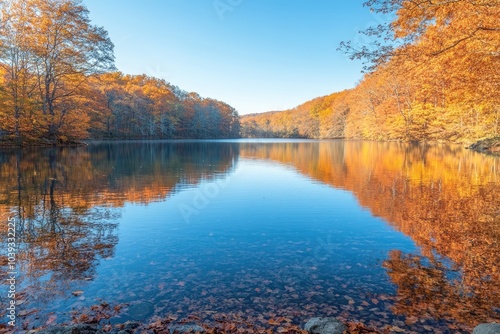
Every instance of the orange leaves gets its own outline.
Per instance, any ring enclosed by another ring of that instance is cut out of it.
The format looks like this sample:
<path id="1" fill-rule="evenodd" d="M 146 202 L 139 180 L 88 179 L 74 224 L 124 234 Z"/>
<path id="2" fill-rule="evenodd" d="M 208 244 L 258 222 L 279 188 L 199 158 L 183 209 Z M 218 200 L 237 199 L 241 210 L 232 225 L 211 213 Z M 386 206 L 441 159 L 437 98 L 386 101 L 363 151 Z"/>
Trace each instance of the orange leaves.
<path id="1" fill-rule="evenodd" d="M 7 10 L 11 19 L 0 32 L 0 38 L 13 53 L 0 53 L 0 64 L 12 73 L 5 86 L 10 87 L 6 98 L 10 122 L 1 126 L 7 131 L 7 139 L 14 136 L 16 143 L 43 139 L 52 143 L 60 143 L 85 138 L 89 124 L 88 107 L 86 100 L 88 77 L 96 73 L 113 69 L 113 47 L 104 29 L 92 26 L 88 17 L 88 11 L 81 5 L 74 1 L 35 1 L 22 0 L 12 2 Z M 100 57 L 95 57 L 97 49 Z"/>
<path id="2" fill-rule="evenodd" d="M 371 328 L 363 324 L 355 322 L 349 322 L 345 325 L 347 325 L 347 333 L 352 334 L 381 334 L 381 332 Z"/>
<path id="3" fill-rule="evenodd" d="M 292 320 L 288 318 L 281 317 L 276 319 L 271 319 L 267 322 L 271 325 L 275 326 L 279 326 L 283 323 L 292 323 Z"/>
<path id="4" fill-rule="evenodd" d="M 342 124 L 347 113 L 347 104 L 343 102 L 347 91 L 314 99 L 303 104 L 293 109 L 279 112 L 272 112 L 242 116 L 241 120 L 243 137 L 265 137 L 304 138 L 336 138 L 343 137 L 343 129 Z M 331 113 L 335 114 L 335 124 L 332 124 Z"/>
<path id="5" fill-rule="evenodd" d="M 378 66 L 361 81 L 354 89 L 311 100 L 291 110 L 276 111 L 242 117 L 242 137 L 275 137 L 340 138 L 378 140 L 474 142 L 481 138 L 498 136 L 500 132 L 500 93 L 498 50 L 500 43 L 500 4 L 496 2 L 480 3 L 468 0 L 428 2 L 373 0 L 368 3 L 376 11 L 380 9 L 383 14 L 397 10 L 395 20 L 391 23 L 396 39 L 411 38 L 400 47 L 389 51 L 379 50 Z M 359 55 L 372 61 L 373 54 L 353 51 Z M 385 30 L 380 28 L 378 39 L 383 40 Z"/>
<path id="6" fill-rule="evenodd" d="M 80 323 L 87 323 L 89 321 L 90 317 L 86 314 L 82 314 L 77 318 L 77 322 Z"/>
<path id="7" fill-rule="evenodd" d="M 92 26 L 86 8 L 77 1 L 42 1 L 20 0 L 1 7 L 0 17 L 9 17 L 0 31 L 0 39 L 8 51 L 0 53 L 0 127 L 3 141 L 18 145 L 25 141 L 31 144 L 61 144 L 83 139 L 120 138 L 235 138 L 239 136 L 239 120 L 237 110 L 218 100 L 201 98 L 198 94 L 184 92 L 162 80 L 144 76 L 125 76 L 120 73 L 104 73 L 115 70 L 112 44 L 103 28 Z M 10 75 L 2 75 L 5 69 Z"/>
<path id="8" fill-rule="evenodd" d="M 236 110 L 223 102 L 207 98 L 202 98 L 198 94 L 184 92 L 162 80 L 144 75 L 125 75 L 119 72 L 105 74 L 92 81 L 92 87 L 94 91 L 99 91 L 98 111 L 92 115 L 92 121 L 91 136 L 96 137 L 110 137 L 115 139 L 130 138 L 151 138 L 160 139 L 183 138 L 216 138 L 239 137 L 239 119 Z"/>
<path id="9" fill-rule="evenodd" d="M 109 304 L 103 302 L 100 304 L 91 306 L 91 307 L 81 312 L 73 311 L 71 313 L 73 323 L 77 323 L 96 324 L 100 323 L 102 320 L 109 319 L 114 316 L 120 313 L 124 305 L 117 305 L 111 308 Z M 53 318 L 52 321 L 56 321 Z"/>

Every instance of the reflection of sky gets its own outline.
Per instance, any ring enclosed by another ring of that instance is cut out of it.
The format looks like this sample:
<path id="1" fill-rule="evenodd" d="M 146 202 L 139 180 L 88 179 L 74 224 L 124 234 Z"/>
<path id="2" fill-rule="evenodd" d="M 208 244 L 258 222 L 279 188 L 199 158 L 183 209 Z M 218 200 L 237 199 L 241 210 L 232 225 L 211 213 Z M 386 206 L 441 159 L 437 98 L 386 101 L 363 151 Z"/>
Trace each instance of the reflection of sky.
<path id="1" fill-rule="evenodd" d="M 33 293 L 40 302 L 31 300 L 23 305 L 26 310 L 41 309 L 36 327 L 44 323 L 51 312 L 66 313 L 66 318 L 59 316 L 57 322 L 67 320 L 69 311 L 104 301 L 137 305 L 145 301 L 152 305 L 160 305 L 156 313 L 193 307 L 201 310 L 212 307 L 205 298 L 211 297 L 211 304 L 224 305 L 226 299 L 238 296 L 240 304 L 219 308 L 219 312 L 238 311 L 237 307 L 244 309 L 252 298 L 263 298 L 262 313 L 271 305 L 294 309 L 294 299 L 284 287 L 291 285 L 306 304 L 319 310 L 346 307 L 347 295 L 359 304 L 372 296 L 395 295 L 397 289 L 391 282 L 382 264 L 391 250 L 400 250 L 404 254 L 420 254 L 413 241 L 361 206 L 353 193 L 324 184 L 303 174 L 295 166 L 249 157 L 256 156 L 282 157 L 286 162 L 288 153 L 312 152 L 306 144 L 300 149 L 294 145 L 274 146 L 275 151 L 267 153 L 265 144 L 276 140 L 262 140 L 254 145 L 244 144 L 238 148 L 231 145 L 179 144 L 141 147 L 135 143 L 112 147 L 113 157 L 106 165 L 101 149 L 94 150 L 95 163 L 103 163 L 92 175 L 113 169 L 110 175 L 117 183 L 106 199 L 112 204 L 116 197 L 127 201 L 111 208 L 100 199 L 95 205 L 105 205 L 106 210 L 98 206 L 89 211 L 79 211 L 74 218 L 90 224 L 84 240 L 95 240 L 88 235 L 103 233 L 99 228 L 115 222 L 118 227 L 112 236 L 118 238 L 118 244 L 110 244 L 114 252 L 104 252 L 95 262 L 96 276 L 88 273 L 76 280 L 66 280 L 52 289 L 33 287 Z M 61 186 L 72 186 L 76 188 L 56 188 L 58 197 L 61 190 L 79 194 L 86 200 L 94 200 L 89 194 L 108 187 L 99 177 L 86 189 L 69 177 Z M 332 167 L 342 168 L 341 159 L 348 150 L 339 149 L 334 142 L 331 146 Z M 361 313 L 354 309 L 350 319 L 370 319 L 370 305 Z M 378 182 L 362 184 L 372 196 L 377 196 Z M 263 280 L 274 293 L 260 296 L 254 288 L 261 288 Z M 319 286 L 330 295 L 323 300 L 311 295 Z M 154 201 L 144 204 L 137 203 L 137 193 L 143 192 L 144 203 L 152 193 Z M 448 270 L 445 275 L 449 280 L 458 279 L 461 273 Z M 87 251 L 84 247 L 62 264 L 69 263 Z M 446 268 L 453 263 L 435 253 Z M 295 163 L 307 162 L 306 155 L 297 155 Z M 434 265 L 425 256 L 422 260 L 425 269 Z M 151 191 L 149 187 L 153 181 L 160 191 Z M 75 290 L 83 290 L 81 297 L 71 295 Z M 391 301 L 385 303 L 386 311 L 392 306 L 392 299 L 381 299 Z M 358 167 L 362 176 L 365 170 L 355 165 L 353 173 Z M 62 154 L 61 166 L 68 165 Z M 46 283 L 50 273 L 39 280 Z M 350 189 L 357 189 L 358 184 L 351 184 Z M 67 211 L 62 203 L 60 213 Z M 310 161 L 313 170 L 317 161 Z M 338 310 L 328 314 L 338 315 Z"/>
<path id="2" fill-rule="evenodd" d="M 240 158 L 235 167 L 225 174 L 220 174 L 193 184 L 181 184 L 162 201 L 154 201 L 147 204 L 127 203 L 121 208 L 111 208 L 119 215 L 118 242 L 113 257 L 101 260 L 96 268 L 97 274 L 94 280 L 89 282 L 68 282 L 68 291 L 81 290 L 85 293 L 79 298 L 70 296 L 67 300 L 48 301 L 47 312 L 68 310 L 94 304 L 100 300 L 129 303 L 150 298 L 157 293 L 158 282 L 174 285 L 194 272 L 204 273 L 215 270 L 227 281 L 238 281 L 240 271 L 246 269 L 255 270 L 270 281 L 275 281 L 274 273 L 278 270 L 297 281 L 312 274 L 306 270 L 318 266 L 318 274 L 327 278 L 335 274 L 339 277 L 348 276 L 353 286 L 364 281 L 369 277 L 376 281 L 370 289 L 385 289 L 388 294 L 392 289 L 380 265 L 391 249 L 399 249 L 409 252 L 416 251 L 413 242 L 361 207 L 352 193 L 329 186 L 308 178 L 292 167 L 265 160 Z M 176 167 L 170 166 L 164 173 L 177 175 L 186 165 L 181 164 Z M 144 294 L 144 286 L 150 287 L 149 294 Z M 205 164 L 201 159 L 190 163 Z M 192 172 L 201 169 L 192 165 Z M 192 175 L 184 175 L 188 181 Z M 304 291 L 310 288 L 306 285 Z"/>
<path id="3" fill-rule="evenodd" d="M 289 167 L 258 160 L 240 159 L 238 166 L 225 180 L 204 181 L 192 188 L 183 190 L 162 202 L 156 202 L 146 205 L 129 204 L 124 207 L 119 229 L 120 242 L 117 246 L 115 258 L 100 263 L 98 278 L 90 290 L 100 294 L 113 290 L 108 288 L 111 278 L 120 280 L 129 289 L 140 289 L 140 281 L 135 286 L 125 282 L 137 276 L 145 280 L 161 281 L 181 261 L 192 261 L 194 267 L 206 271 L 217 268 L 235 279 L 239 266 L 258 267 L 266 273 L 298 263 L 311 263 L 320 265 L 323 274 L 328 276 L 331 272 L 353 267 L 348 274 L 358 273 L 353 282 L 362 282 L 364 275 L 372 276 L 382 288 L 391 289 L 380 265 L 391 249 L 398 249 L 408 252 L 416 251 L 413 242 L 359 206 L 356 199 L 351 193 L 314 182 Z M 201 207 L 195 203 L 202 193 L 216 188 L 220 191 Z M 186 223 L 180 208 L 186 207 L 196 210 Z M 233 256 L 237 256 L 237 264 L 228 267 L 221 265 Z M 278 262 L 260 263 L 261 257 L 272 259 Z"/>
<path id="4" fill-rule="evenodd" d="M 368 211 L 360 207 L 355 196 L 349 192 L 318 183 L 303 176 L 289 167 L 262 161 L 242 159 L 233 173 L 227 175 L 225 179 L 206 180 L 188 189 L 185 189 L 169 198 L 164 202 L 152 203 L 147 206 L 134 204 L 126 204 L 124 217 L 120 223 L 120 241 L 126 239 L 129 232 L 135 239 L 139 230 L 147 234 L 151 227 L 158 231 L 205 229 L 209 230 L 241 228 L 287 228 L 310 229 L 347 228 L 353 231 L 370 229 L 371 233 L 382 230 L 388 233 L 394 230 L 377 219 L 373 218 Z M 190 218 L 187 223 L 185 217 Z"/>

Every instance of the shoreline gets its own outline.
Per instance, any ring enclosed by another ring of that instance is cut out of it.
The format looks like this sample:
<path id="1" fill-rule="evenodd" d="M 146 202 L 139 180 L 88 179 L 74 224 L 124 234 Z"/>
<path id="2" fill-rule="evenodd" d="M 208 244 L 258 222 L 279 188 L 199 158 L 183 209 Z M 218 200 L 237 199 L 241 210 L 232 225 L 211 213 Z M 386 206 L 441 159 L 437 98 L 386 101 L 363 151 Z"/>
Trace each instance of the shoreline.
<path id="1" fill-rule="evenodd" d="M 354 321 L 343 322 L 336 317 L 325 317 L 323 318 L 311 318 L 305 323 L 299 325 L 271 323 L 266 328 L 258 326 L 242 321 L 221 321 L 216 325 L 211 325 L 187 319 L 178 323 L 172 321 L 168 318 L 164 319 L 159 319 L 153 323 L 149 323 L 137 321 L 128 321 L 124 323 L 112 325 L 110 324 L 105 325 L 100 323 L 81 323 L 65 324 L 30 330 L 26 330 L 25 333 L 34 334 L 125 334 L 145 333 L 149 334 L 160 333 L 175 333 L 184 334 L 193 333 L 206 334 L 241 333 L 241 331 L 248 333 L 258 333 L 271 332 L 302 334 L 342 334 L 346 333 L 355 334 L 366 333 L 381 334 L 389 331 L 394 332 L 403 332 L 405 330 L 396 326 L 388 327 L 384 329 L 373 328 L 361 323 Z M 473 334 L 490 334 L 497 333 L 500 328 L 500 324 L 493 322 L 485 322 L 470 328 Z"/>
<path id="2" fill-rule="evenodd" d="M 478 141 L 471 145 L 467 147 L 469 149 L 476 152 L 487 154 L 491 155 L 500 156 L 500 137 L 493 137 L 495 138 L 490 138 Z"/>
<path id="3" fill-rule="evenodd" d="M 241 137 L 239 138 L 180 138 L 160 139 L 150 138 L 118 139 L 107 139 L 93 138 L 78 140 L 73 140 L 65 142 L 53 142 L 49 140 L 36 140 L 16 142 L 11 140 L 0 140 L 0 149 L 12 149 L 35 148 L 47 148 L 52 147 L 56 148 L 67 147 L 74 147 L 87 146 L 89 142 L 99 141 L 106 142 L 148 141 L 161 141 L 165 140 L 170 141 L 187 141 L 210 140 L 222 140 L 255 139 L 289 139 L 332 140 L 352 140 L 354 139 L 340 138 L 283 138 L 263 138 Z M 498 156 L 500 155 L 500 137 L 494 137 L 477 141 L 465 147 L 467 149 L 480 153 Z M 444 141 L 435 141 L 425 142 L 417 142 L 420 144 L 456 144 L 460 145 L 460 143 Z M 400 141 L 386 140 L 380 142 L 397 142 L 411 144 L 416 144 L 412 141 Z M 364 139 L 358 139 L 356 140 L 364 141 Z"/>
<path id="4" fill-rule="evenodd" d="M 53 142 L 49 140 L 36 140 L 26 141 L 17 142 L 13 140 L 0 140 L 0 149 L 13 149 L 34 148 L 38 148 L 61 147 L 71 147 L 86 146 L 87 144 L 83 141 L 77 141 L 57 142 Z"/>

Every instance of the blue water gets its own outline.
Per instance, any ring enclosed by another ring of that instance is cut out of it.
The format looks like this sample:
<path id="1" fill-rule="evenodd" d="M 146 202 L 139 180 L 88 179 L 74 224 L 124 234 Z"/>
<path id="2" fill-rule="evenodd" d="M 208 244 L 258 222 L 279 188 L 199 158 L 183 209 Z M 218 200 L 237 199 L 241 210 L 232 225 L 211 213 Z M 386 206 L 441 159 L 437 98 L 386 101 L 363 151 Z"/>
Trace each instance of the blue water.
<path id="1" fill-rule="evenodd" d="M 425 258 L 415 240 L 395 228 L 393 223 L 374 215 L 372 208 L 361 206 L 355 192 L 323 182 L 303 171 L 303 164 L 320 164 L 302 153 L 329 145 L 336 149 L 340 142 L 283 141 L 227 142 L 182 142 L 92 144 L 87 148 L 63 149 L 54 153 L 57 166 L 45 163 L 45 157 L 23 153 L 23 158 L 45 170 L 37 182 L 25 176 L 23 191 L 32 192 L 25 205 L 35 207 L 58 206 L 57 218 L 70 217 L 56 232 L 43 239 L 20 239 L 24 249 L 45 248 L 57 255 L 41 257 L 41 261 L 63 263 L 56 267 L 37 265 L 34 259 L 20 256 L 21 286 L 30 293 L 19 309 L 37 311 L 25 317 L 25 329 L 44 326 L 51 315 L 58 317 L 49 324 L 66 322 L 95 304 L 125 305 L 120 312 L 109 320 L 113 324 L 132 320 L 148 322 L 173 314 L 182 318 L 193 314 L 202 320 L 212 320 L 221 314 L 271 317 L 284 316 L 299 324 L 314 316 L 336 316 L 346 320 L 362 321 L 375 327 L 396 326 L 418 331 L 424 325 L 442 329 L 449 325 L 450 319 L 426 318 L 416 324 L 404 324 L 406 315 L 392 312 L 398 290 L 383 264 L 393 250 Z M 65 240 L 65 234 L 78 236 L 71 239 L 76 251 L 69 253 L 51 251 L 46 239 Z M 47 178 L 53 173 L 58 181 L 54 203 L 32 194 L 47 194 Z M 39 214 L 24 217 L 43 234 L 45 229 Z M 295 152 L 282 161 L 254 152 L 263 148 L 273 151 L 273 157 Z M 76 265 L 91 264 L 73 277 L 67 264 L 72 261 Z M 86 226 L 82 235 L 73 226 L 77 220 Z M 446 273 L 450 281 L 460 276 L 455 270 Z M 95 250 L 98 243 L 107 244 L 106 251 Z M 3 160 L 9 165 L 13 160 L 7 151 Z M 445 256 L 441 259 L 449 268 L 454 263 Z M 78 259 L 92 253 L 90 261 Z M 332 168 L 338 168 L 338 161 L 332 161 Z M 30 175 L 32 166 L 22 172 Z M 82 160 L 75 164 L 75 156 Z M 83 207 L 75 199 L 85 202 Z M 64 255 L 76 260 L 63 259 Z M 84 161 L 86 170 L 80 169 Z"/>

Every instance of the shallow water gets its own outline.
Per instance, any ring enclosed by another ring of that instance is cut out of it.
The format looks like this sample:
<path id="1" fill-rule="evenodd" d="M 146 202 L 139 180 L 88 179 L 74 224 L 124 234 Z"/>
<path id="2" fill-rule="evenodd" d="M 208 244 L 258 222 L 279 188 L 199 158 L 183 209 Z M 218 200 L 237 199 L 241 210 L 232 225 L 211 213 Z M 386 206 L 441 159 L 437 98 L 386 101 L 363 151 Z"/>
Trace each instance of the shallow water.
<path id="1" fill-rule="evenodd" d="M 238 141 L 207 141 L 90 143 L 87 147 L 27 150 L 5 150 L 0 152 L 0 212 L 3 221 L 15 218 L 17 231 L 17 325 L 25 329 L 66 322 L 87 312 L 95 304 L 125 305 L 110 321 L 117 324 L 130 320 L 152 322 L 160 317 L 183 318 L 190 316 L 207 322 L 223 316 L 264 323 L 281 316 L 301 325 L 312 316 L 336 316 L 342 319 L 360 321 L 375 328 L 422 332 L 466 332 L 480 322 L 500 320 L 500 280 L 498 267 L 500 253 L 500 160 L 452 146 L 426 146 L 386 143 L 331 141 L 242 140 Z M 7 224 L 2 231 L 2 250 L 7 249 Z M 0 300 L 4 306 L 9 302 L 5 283 Z M 3 251 L 0 264 L 8 264 Z"/>

